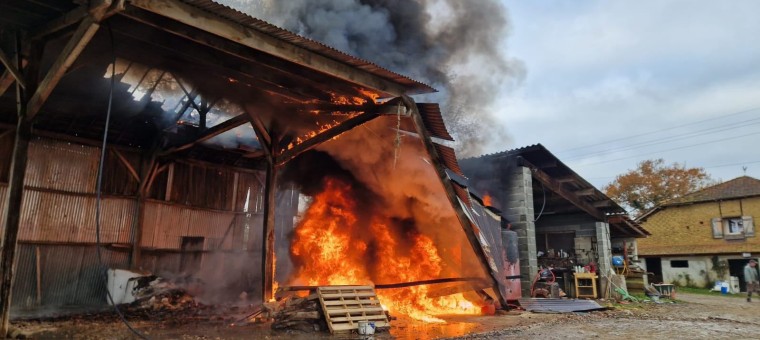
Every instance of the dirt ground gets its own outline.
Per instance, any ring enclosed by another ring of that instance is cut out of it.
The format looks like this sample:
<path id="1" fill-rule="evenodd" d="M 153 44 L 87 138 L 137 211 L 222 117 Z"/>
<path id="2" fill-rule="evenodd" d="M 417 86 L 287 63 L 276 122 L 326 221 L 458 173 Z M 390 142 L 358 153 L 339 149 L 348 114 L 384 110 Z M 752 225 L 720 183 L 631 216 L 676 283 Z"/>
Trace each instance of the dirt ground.
<path id="1" fill-rule="evenodd" d="M 406 320 L 393 321 L 391 331 L 375 335 L 373 339 L 434 339 L 445 338 L 468 339 L 498 339 L 507 337 L 521 339 L 564 339 L 609 338 L 625 339 L 644 338 L 695 339 L 760 338 L 760 299 L 751 303 L 739 298 L 678 293 L 679 302 L 658 304 L 647 303 L 619 305 L 613 310 L 588 313 L 554 314 L 521 313 L 511 312 L 507 315 L 493 316 L 462 316 L 446 318 L 447 324 L 427 324 Z M 137 320 L 131 321 L 134 327 L 151 339 L 321 339 L 363 339 L 357 335 L 331 336 L 320 333 L 304 333 L 273 331 L 266 324 L 238 326 L 230 326 L 230 317 L 220 319 L 175 321 Z M 102 318 L 82 318 L 44 322 L 34 321 L 14 322 L 13 326 L 32 338 L 45 339 L 73 338 L 80 339 L 136 339 L 116 317 Z"/>

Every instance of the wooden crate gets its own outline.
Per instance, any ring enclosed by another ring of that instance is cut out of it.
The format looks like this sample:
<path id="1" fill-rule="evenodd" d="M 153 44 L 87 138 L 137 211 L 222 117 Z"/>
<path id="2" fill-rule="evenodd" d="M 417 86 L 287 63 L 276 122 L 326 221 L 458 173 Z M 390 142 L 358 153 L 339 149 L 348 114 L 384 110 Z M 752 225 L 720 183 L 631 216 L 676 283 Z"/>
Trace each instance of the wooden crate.
<path id="1" fill-rule="evenodd" d="M 353 330 L 358 330 L 358 321 L 371 321 L 375 323 L 376 328 L 390 327 L 388 318 L 377 297 L 374 287 L 370 286 L 325 286 L 317 288 L 317 292 L 324 315 L 331 333 L 342 332 L 349 332 Z"/>

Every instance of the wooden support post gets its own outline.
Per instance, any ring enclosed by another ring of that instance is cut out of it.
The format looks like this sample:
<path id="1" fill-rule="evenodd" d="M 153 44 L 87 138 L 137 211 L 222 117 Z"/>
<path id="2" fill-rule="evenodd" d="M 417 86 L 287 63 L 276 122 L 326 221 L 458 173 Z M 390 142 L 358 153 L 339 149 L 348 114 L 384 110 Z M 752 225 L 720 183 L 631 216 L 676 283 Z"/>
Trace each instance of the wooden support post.
<path id="1" fill-rule="evenodd" d="M 13 278 L 15 270 L 15 262 L 17 243 L 21 219 L 24 181 L 28 154 L 28 149 L 31 137 L 31 123 L 26 119 L 27 111 L 27 94 L 20 82 L 16 82 L 17 116 L 17 123 L 15 133 L 15 140 L 12 155 L 9 182 L 4 208 L 4 222 L 5 228 L 0 247 L 0 337 L 6 337 L 9 327 L 12 293 Z M 20 55 L 21 48 L 18 36 L 16 42 L 16 64 L 20 70 L 22 63 Z M 25 75 L 28 86 L 36 86 L 36 78 Z M 35 59 L 35 64 L 40 60 Z"/>
<path id="2" fill-rule="evenodd" d="M 236 171 L 235 170 L 233 177 L 233 188 L 231 204 L 230 210 L 234 212 L 236 211 L 239 181 L 239 177 L 240 173 Z"/>
<path id="3" fill-rule="evenodd" d="M 267 302 L 273 298 L 273 285 L 275 274 L 274 258 L 275 254 L 275 235 L 274 231 L 275 227 L 276 188 L 277 176 L 277 168 L 274 163 L 270 161 L 267 168 L 265 193 L 264 210 L 263 244 L 262 251 L 262 278 L 263 302 Z"/>
<path id="4" fill-rule="evenodd" d="M 4 338 L 7 333 L 9 325 L 11 302 L 11 294 L 15 264 L 17 241 L 21 219 L 24 180 L 27 161 L 29 143 L 31 138 L 31 123 L 25 119 L 26 104 L 23 98 L 21 86 L 17 83 L 17 89 L 19 100 L 19 114 L 11 163 L 10 176 L 7 196 L 4 208 L 5 231 L 2 241 L 2 245 L 0 269 L 2 277 L 0 283 L 0 313 L 1 317 L 0 336 Z"/>
<path id="5" fill-rule="evenodd" d="M 276 165 L 277 151 L 277 140 L 273 125 L 268 131 L 259 116 L 250 114 L 248 115 L 259 142 L 267 158 L 267 166 L 265 186 L 264 209 L 264 216 L 262 246 L 262 302 L 266 302 L 274 298 L 273 288 L 275 269 L 274 263 L 275 249 L 275 217 L 276 195 L 277 169 Z"/>
<path id="6" fill-rule="evenodd" d="M 165 201 L 171 201 L 172 191 L 173 187 L 174 173 L 175 165 L 173 162 L 169 164 L 167 176 L 167 181 L 165 193 Z"/>

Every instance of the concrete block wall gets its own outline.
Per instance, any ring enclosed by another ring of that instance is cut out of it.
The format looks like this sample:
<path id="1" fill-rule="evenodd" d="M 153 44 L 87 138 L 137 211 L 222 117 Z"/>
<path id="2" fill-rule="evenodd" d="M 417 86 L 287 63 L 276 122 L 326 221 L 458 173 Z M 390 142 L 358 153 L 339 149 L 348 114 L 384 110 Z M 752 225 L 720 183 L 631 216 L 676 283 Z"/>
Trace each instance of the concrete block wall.
<path id="1" fill-rule="evenodd" d="M 603 222 L 596 222 L 597 242 L 598 261 L 599 283 L 599 292 L 600 297 L 605 297 L 604 293 L 606 290 L 607 284 L 607 280 L 605 277 L 610 275 L 612 272 L 612 267 L 611 260 L 612 262 L 611 248 L 612 246 L 610 238 L 609 223 Z"/>
<path id="2" fill-rule="evenodd" d="M 575 234 L 575 248 L 576 254 L 583 262 L 579 264 L 585 265 L 592 260 L 596 260 L 598 254 L 592 251 L 596 246 L 592 247 L 592 240 L 597 237 L 597 226 L 596 222 L 591 216 L 584 214 L 564 214 L 560 215 L 552 215 L 541 217 L 536 223 L 536 233 L 543 233 L 560 232 L 573 231 Z"/>
<path id="3" fill-rule="evenodd" d="M 522 296 L 530 296 L 530 287 L 533 279 L 538 269 L 536 254 L 536 245 L 533 200 L 532 179 L 531 172 L 529 168 L 518 166 L 506 168 L 504 176 L 506 180 L 502 201 L 504 216 L 512 223 L 512 230 L 516 231 L 518 235 L 518 243 L 520 263 L 521 282 Z"/>

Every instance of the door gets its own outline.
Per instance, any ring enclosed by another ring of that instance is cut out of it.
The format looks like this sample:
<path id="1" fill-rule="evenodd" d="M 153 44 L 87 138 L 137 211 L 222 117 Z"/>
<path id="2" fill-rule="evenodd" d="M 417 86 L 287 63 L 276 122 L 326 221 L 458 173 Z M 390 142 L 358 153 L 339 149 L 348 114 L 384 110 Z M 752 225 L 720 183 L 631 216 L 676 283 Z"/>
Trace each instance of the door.
<path id="1" fill-rule="evenodd" d="M 662 266 L 660 257 L 646 257 L 645 260 L 647 272 L 654 274 L 651 278 L 650 283 L 663 283 Z"/>
<path id="2" fill-rule="evenodd" d="M 739 278 L 740 291 L 745 292 L 746 290 L 746 284 L 744 280 L 744 268 L 747 264 L 749 260 L 747 259 L 729 259 L 728 262 L 729 268 L 729 272 L 730 276 L 735 276 Z"/>
<path id="3" fill-rule="evenodd" d="M 200 269 L 204 242 L 204 237 L 182 237 L 180 267 L 180 272 L 190 274 L 197 272 Z"/>

